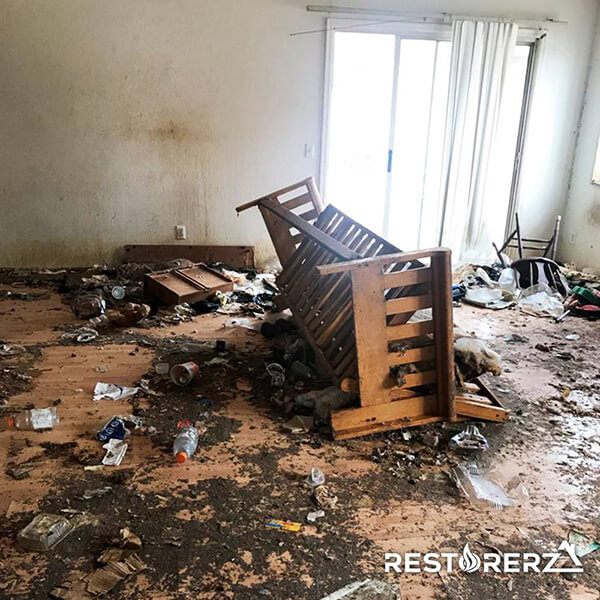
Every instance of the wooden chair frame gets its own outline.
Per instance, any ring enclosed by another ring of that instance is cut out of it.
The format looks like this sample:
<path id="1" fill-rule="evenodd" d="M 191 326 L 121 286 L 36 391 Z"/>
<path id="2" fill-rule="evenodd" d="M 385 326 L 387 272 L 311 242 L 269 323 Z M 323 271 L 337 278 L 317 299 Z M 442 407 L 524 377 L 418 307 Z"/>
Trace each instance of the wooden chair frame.
<path id="1" fill-rule="evenodd" d="M 296 250 L 303 238 L 303 233 L 292 227 L 282 227 L 281 220 L 276 218 L 270 211 L 265 209 L 265 203 L 272 202 L 282 206 L 292 213 L 297 215 L 306 222 L 313 223 L 324 208 L 324 205 L 317 188 L 313 177 L 310 177 L 235 208 L 238 214 L 252 207 L 258 207 L 264 220 L 282 266 L 286 265 Z"/>
<path id="2" fill-rule="evenodd" d="M 301 331 L 315 351 L 319 365 L 334 381 L 357 380 L 361 406 L 335 412 L 332 416 L 334 438 L 344 439 L 381 431 L 473 416 L 503 422 L 509 415 L 486 389 L 487 398 L 477 395 L 478 388 L 457 395 L 455 390 L 451 282 L 451 251 L 444 248 L 402 252 L 331 205 L 323 208 L 312 178 L 238 207 L 238 213 L 254 205 L 260 209 L 283 267 L 277 281 L 281 294 Z M 281 202 L 282 193 L 300 190 L 304 185 L 309 188 L 296 203 Z M 300 215 L 293 212 L 302 202 L 313 204 L 313 209 Z M 415 312 L 429 309 L 431 314 L 416 320 Z"/>

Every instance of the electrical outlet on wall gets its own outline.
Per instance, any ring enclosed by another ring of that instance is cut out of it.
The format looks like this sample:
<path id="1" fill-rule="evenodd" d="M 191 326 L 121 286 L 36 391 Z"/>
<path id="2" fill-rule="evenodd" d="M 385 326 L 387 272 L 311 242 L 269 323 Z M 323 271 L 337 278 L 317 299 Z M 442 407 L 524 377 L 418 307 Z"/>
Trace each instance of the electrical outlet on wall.
<path id="1" fill-rule="evenodd" d="M 174 229 L 175 229 L 175 239 L 178 240 L 185 240 L 187 236 L 186 235 L 186 227 L 183 225 L 176 225 Z"/>

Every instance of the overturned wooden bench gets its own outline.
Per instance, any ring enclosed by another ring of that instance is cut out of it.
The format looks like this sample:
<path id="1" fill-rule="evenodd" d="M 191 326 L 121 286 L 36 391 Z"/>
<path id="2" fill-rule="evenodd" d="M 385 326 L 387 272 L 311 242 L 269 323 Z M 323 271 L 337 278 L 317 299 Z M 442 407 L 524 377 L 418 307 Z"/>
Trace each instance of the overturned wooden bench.
<path id="1" fill-rule="evenodd" d="M 479 394 L 471 390 L 457 395 L 455 391 L 450 251 L 444 247 L 405 253 L 355 221 L 332 205 L 324 207 L 312 180 L 305 180 L 237 208 L 238 213 L 255 205 L 260 209 L 283 267 L 277 281 L 281 293 L 302 332 L 315 351 L 319 365 L 331 379 L 345 388 L 357 387 L 361 406 L 335 412 L 332 416 L 334 438 L 343 439 L 375 432 L 473 416 L 478 419 L 506 420 L 509 412 L 501 407 L 487 388 Z M 282 201 L 283 194 L 299 192 L 304 186 L 308 189 L 293 200 Z"/>

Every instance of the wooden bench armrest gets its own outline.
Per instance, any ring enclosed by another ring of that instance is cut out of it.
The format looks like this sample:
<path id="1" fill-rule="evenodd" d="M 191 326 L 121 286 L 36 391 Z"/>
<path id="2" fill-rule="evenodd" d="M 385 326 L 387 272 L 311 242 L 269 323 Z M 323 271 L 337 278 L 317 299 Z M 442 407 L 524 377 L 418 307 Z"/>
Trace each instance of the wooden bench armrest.
<path id="1" fill-rule="evenodd" d="M 354 259 L 342 262 L 316 266 L 320 275 L 327 275 L 355 270 L 355 269 L 366 268 L 378 265 L 382 266 L 394 263 L 406 263 L 416 261 L 420 259 L 448 253 L 450 253 L 449 249 L 441 247 L 436 248 L 382 255 L 374 257 Z"/>

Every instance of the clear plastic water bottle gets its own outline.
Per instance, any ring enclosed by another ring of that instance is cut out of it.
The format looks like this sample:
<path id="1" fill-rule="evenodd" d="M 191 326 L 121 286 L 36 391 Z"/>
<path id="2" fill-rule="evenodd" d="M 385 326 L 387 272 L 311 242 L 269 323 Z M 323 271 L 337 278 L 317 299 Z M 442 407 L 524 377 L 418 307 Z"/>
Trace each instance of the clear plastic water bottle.
<path id="1" fill-rule="evenodd" d="M 189 427 L 182 428 L 174 440 L 173 449 L 173 454 L 178 464 L 182 464 L 195 453 L 198 444 L 199 436 L 198 430 L 192 426 L 187 426 Z"/>
<path id="2" fill-rule="evenodd" d="M 34 409 L 28 410 L 8 417 L 3 420 L 3 429 L 34 430 L 49 430 L 54 428 L 59 422 L 59 416 L 56 407 L 48 407 L 50 408 Z"/>

